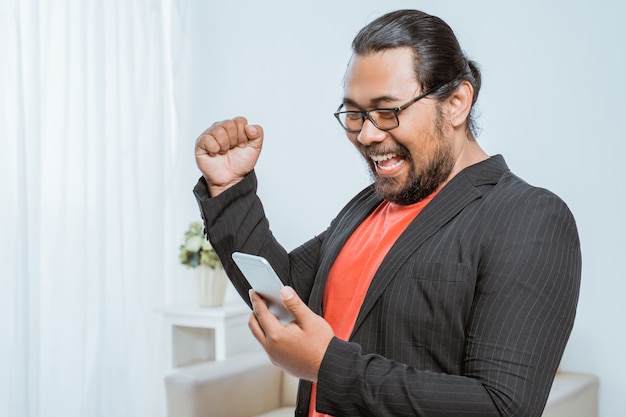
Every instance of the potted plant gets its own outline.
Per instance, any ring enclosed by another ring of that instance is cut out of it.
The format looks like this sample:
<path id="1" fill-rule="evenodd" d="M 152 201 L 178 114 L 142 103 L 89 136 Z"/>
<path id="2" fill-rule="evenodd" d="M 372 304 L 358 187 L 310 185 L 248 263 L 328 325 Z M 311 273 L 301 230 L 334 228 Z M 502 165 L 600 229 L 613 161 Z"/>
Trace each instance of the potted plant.
<path id="1" fill-rule="evenodd" d="M 204 230 L 202 222 L 198 221 L 194 221 L 190 225 L 184 236 L 184 241 L 180 247 L 179 260 L 187 268 L 195 268 L 198 293 L 198 305 L 205 307 L 219 306 L 223 304 L 226 287 L 227 278 L 217 255 L 210 243 L 205 237 L 203 231 Z"/>

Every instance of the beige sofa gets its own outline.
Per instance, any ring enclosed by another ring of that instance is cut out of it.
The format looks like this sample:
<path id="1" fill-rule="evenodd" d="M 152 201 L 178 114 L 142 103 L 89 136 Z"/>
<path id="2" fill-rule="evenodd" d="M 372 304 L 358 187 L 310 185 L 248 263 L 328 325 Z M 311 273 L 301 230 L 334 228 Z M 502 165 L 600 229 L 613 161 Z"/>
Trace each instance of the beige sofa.
<path id="1" fill-rule="evenodd" d="M 294 412 L 297 384 L 297 379 L 287 375 L 271 364 L 264 352 L 237 355 L 220 362 L 208 362 L 180 368 L 165 378 L 168 413 L 168 417 L 292 417 Z M 597 417 L 598 401 L 598 380 L 593 376 L 568 372 L 559 372 L 556 377 L 544 412 L 542 417 Z"/>

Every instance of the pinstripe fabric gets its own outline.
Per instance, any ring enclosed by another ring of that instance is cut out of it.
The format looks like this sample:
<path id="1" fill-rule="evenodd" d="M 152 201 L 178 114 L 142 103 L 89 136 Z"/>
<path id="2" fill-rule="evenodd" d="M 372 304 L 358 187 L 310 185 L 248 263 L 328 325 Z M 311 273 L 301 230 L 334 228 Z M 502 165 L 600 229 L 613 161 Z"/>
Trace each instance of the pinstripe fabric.
<path id="1" fill-rule="evenodd" d="M 551 192 L 532 187 L 509 172 L 501 155 L 462 170 L 431 202 L 395 243 L 374 277 L 349 342 L 332 340 L 319 373 L 317 411 L 339 416 L 540 416 L 573 323 L 579 291 L 581 264 L 579 244 L 575 221 L 565 204 Z M 247 300 L 247 283 L 229 261 L 231 251 L 242 250 L 268 257 L 285 282 L 290 283 L 315 312 L 321 313 L 325 279 L 339 250 L 359 223 L 380 203 L 370 187 L 359 194 L 341 211 L 325 232 L 287 255 L 273 237 L 258 198 L 254 194 L 256 181 L 252 173 L 245 181 L 214 199 L 209 199 L 201 182 L 194 190 L 211 239 L 241 295 Z M 307 415 L 310 384 L 302 381 L 296 415 Z"/>

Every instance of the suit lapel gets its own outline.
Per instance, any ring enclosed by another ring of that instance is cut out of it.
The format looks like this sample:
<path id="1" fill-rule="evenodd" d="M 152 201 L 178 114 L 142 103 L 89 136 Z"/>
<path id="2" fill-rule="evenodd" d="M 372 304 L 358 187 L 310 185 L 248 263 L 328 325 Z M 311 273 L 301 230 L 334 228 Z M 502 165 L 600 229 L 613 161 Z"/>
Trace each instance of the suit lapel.
<path id="1" fill-rule="evenodd" d="M 348 239 L 356 229 L 364 220 L 382 201 L 373 191 L 373 185 L 364 190 L 351 201 L 337 217 L 331 226 L 324 242 L 322 250 L 319 252 L 323 254 L 321 259 L 309 300 L 309 307 L 318 314 L 322 314 L 323 310 L 322 306 L 324 290 L 327 280 L 329 272 L 336 258 Z"/>
<path id="2" fill-rule="evenodd" d="M 501 158 L 495 157 L 490 160 L 484 162 L 482 167 L 477 166 L 468 168 L 468 172 L 463 172 L 459 174 L 447 185 L 440 192 L 411 223 L 394 244 L 380 266 L 373 279 L 357 318 L 352 335 L 357 331 L 400 268 L 415 251 L 429 238 L 473 201 L 482 197 L 482 193 L 477 185 L 496 183 L 503 171 L 500 162 L 506 166 Z"/>
<path id="3" fill-rule="evenodd" d="M 411 254 L 421 246 L 423 242 L 438 231 L 441 227 L 473 201 L 481 197 L 480 186 L 485 184 L 496 183 L 502 172 L 508 169 L 502 157 L 498 155 L 459 173 L 424 209 L 403 233 L 393 246 L 374 276 L 353 330 L 353 334 L 363 322 L 384 290 L 394 277 L 396 272 Z M 323 295 L 329 271 L 342 248 L 353 232 L 362 222 L 382 201 L 373 191 L 371 185 L 354 198 L 338 216 L 330 228 L 320 253 L 323 254 L 308 304 L 311 309 L 318 314 L 322 314 Z"/>

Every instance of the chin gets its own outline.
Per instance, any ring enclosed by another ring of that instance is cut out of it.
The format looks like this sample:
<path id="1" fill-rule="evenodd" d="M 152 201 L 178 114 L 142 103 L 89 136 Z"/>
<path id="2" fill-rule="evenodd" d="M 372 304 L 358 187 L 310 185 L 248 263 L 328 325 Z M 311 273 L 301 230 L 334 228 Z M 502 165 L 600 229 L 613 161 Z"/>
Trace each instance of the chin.
<path id="1" fill-rule="evenodd" d="M 411 192 L 407 189 L 408 187 L 398 184 L 398 180 L 396 178 L 382 177 L 377 177 L 375 183 L 375 190 L 378 196 L 395 204 L 404 205 L 412 204 L 418 201 L 412 201 L 415 199 L 410 197 Z"/>
<path id="2" fill-rule="evenodd" d="M 448 176 L 443 172 L 439 171 L 438 175 L 425 175 L 421 176 L 415 175 L 411 175 L 403 180 L 396 177 L 389 177 L 375 176 L 375 192 L 382 198 L 398 205 L 410 205 L 419 202 L 433 193 L 441 186 Z"/>

